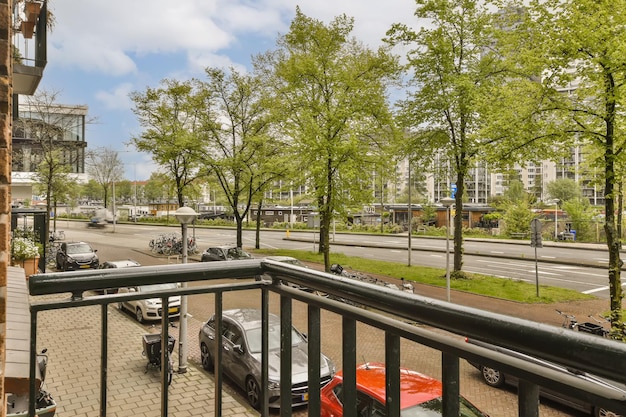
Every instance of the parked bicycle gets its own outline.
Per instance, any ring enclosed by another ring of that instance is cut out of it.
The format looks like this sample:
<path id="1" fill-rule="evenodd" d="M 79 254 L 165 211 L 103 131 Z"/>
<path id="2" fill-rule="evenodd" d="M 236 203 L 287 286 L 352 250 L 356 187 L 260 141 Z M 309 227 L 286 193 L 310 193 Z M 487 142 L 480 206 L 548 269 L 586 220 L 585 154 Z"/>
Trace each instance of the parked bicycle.
<path id="1" fill-rule="evenodd" d="M 579 323 L 574 315 L 570 315 L 563 312 L 557 309 L 556 312 L 564 317 L 562 327 L 577 331 L 596 335 L 604 337 L 608 337 L 610 332 L 601 325 L 597 323 L 587 322 Z"/>
<path id="2" fill-rule="evenodd" d="M 154 253 L 166 255 L 178 254 L 182 254 L 183 246 L 182 237 L 175 233 L 165 233 L 167 234 L 162 234 L 150 240 L 149 246 Z M 189 237 L 187 246 L 188 254 L 197 254 L 199 251 L 196 241 L 193 237 Z"/>
<path id="3" fill-rule="evenodd" d="M 56 265 L 56 259 L 57 253 L 61 244 L 61 242 L 57 242 L 52 240 L 50 240 L 46 250 L 46 265 L 50 267 L 55 267 Z"/>
<path id="4" fill-rule="evenodd" d="M 161 333 L 151 333 L 149 334 L 144 334 L 142 338 L 143 344 L 143 350 L 142 355 L 148 359 L 145 372 L 147 373 L 150 368 L 157 368 L 161 371 L 161 358 L 162 354 L 161 343 Z M 168 385 L 171 384 L 173 376 L 173 363 L 172 354 L 176 341 L 174 337 L 168 334 L 168 343 L 166 355 L 167 359 Z"/>

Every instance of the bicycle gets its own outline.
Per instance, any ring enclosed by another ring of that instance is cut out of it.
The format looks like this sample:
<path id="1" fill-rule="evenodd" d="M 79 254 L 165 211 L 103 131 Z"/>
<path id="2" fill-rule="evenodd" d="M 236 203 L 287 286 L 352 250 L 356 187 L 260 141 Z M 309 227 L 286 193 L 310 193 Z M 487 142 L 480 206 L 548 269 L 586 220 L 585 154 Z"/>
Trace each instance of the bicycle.
<path id="1" fill-rule="evenodd" d="M 572 330 L 577 330 L 578 324 L 578 323 L 575 316 L 571 315 L 569 315 L 557 309 L 555 311 L 560 315 L 564 316 L 563 321 L 561 327 L 566 328 Z"/>
<path id="2" fill-rule="evenodd" d="M 57 242 L 53 240 L 50 240 L 49 243 L 48 247 L 46 251 L 46 265 L 50 267 L 54 267 L 58 266 L 56 262 L 56 256 L 60 246 L 60 242 Z"/>
<path id="3" fill-rule="evenodd" d="M 142 338 L 143 342 L 143 349 L 142 356 L 147 357 L 148 361 L 145 372 L 146 374 L 150 368 L 157 368 L 161 371 L 161 357 L 162 353 L 161 346 L 161 333 L 151 333 L 149 334 L 144 334 Z M 166 353 L 167 361 L 167 367 L 168 377 L 167 382 L 169 386 L 172 381 L 174 369 L 172 354 L 176 341 L 174 337 L 168 334 L 168 345 Z"/>
<path id="4" fill-rule="evenodd" d="M 581 323 L 577 322 L 576 317 L 572 315 L 569 315 L 557 309 L 556 312 L 564 317 L 564 320 L 561 327 L 581 332 L 587 333 L 604 337 L 608 337 L 609 331 L 602 326 L 596 323 L 588 322 Z"/>

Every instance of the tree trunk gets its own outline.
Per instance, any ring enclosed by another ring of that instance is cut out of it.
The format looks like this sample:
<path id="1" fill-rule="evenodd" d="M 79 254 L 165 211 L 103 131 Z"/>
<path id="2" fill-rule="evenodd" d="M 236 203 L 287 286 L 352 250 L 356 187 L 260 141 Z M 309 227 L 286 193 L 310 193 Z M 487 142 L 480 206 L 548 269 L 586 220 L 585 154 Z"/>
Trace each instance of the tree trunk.
<path id="1" fill-rule="evenodd" d="M 609 262 L 608 275 L 610 292 L 611 328 L 611 336 L 618 339 L 623 339 L 622 304 L 623 293 L 621 283 L 621 267 L 623 263 L 620 258 L 620 237 L 617 233 L 616 227 L 615 210 L 615 203 L 616 195 L 614 186 L 615 182 L 615 171 L 613 145 L 612 125 L 607 125 L 607 139 L 604 158 L 606 170 L 605 175 L 605 230 L 609 255 Z"/>
<path id="2" fill-rule="evenodd" d="M 235 210 L 236 230 L 236 244 L 238 248 L 242 248 L 243 246 L 242 230 L 243 228 L 243 217 L 236 211 Z"/>

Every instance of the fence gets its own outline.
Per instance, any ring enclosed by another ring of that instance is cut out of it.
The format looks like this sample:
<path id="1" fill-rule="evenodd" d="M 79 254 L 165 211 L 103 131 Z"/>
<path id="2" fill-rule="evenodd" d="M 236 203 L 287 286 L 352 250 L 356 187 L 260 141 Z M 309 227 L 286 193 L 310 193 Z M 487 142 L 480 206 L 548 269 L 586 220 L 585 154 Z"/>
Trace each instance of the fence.
<path id="1" fill-rule="evenodd" d="M 292 318 L 292 300 L 298 300 L 308 304 L 309 376 L 310 388 L 308 415 L 319 415 L 319 365 L 321 338 L 320 312 L 326 309 L 342 316 L 343 351 L 342 356 L 344 381 L 356 381 L 356 324 L 360 322 L 382 329 L 385 333 L 387 380 L 387 415 L 399 415 L 399 345 L 402 338 L 439 350 L 442 354 L 444 416 L 459 416 L 459 362 L 461 358 L 499 368 L 521 379 L 519 398 L 519 416 L 538 416 L 538 385 L 549 386 L 552 390 L 587 400 L 602 407 L 626 414 L 626 396 L 604 389 L 587 380 L 565 375 L 548 367 L 534 366 L 522 360 L 462 341 L 459 335 L 501 346 L 569 368 L 591 373 L 624 384 L 626 380 L 626 344 L 586 334 L 443 302 L 361 281 L 268 260 L 248 260 L 190 264 L 45 274 L 32 276 L 29 281 L 30 295 L 72 293 L 67 300 L 35 303 L 31 304 L 31 384 L 30 393 L 31 415 L 34 415 L 35 386 L 34 382 L 38 313 L 49 310 L 101 304 L 100 415 L 106 417 L 107 391 L 106 375 L 107 363 L 107 305 L 124 301 L 146 298 L 145 294 L 130 293 L 111 295 L 93 296 L 84 294 L 90 290 L 175 282 L 183 283 L 196 282 L 195 286 L 151 293 L 150 297 L 162 297 L 164 312 L 168 307 L 168 297 L 175 295 L 215 294 L 216 315 L 221 317 L 223 293 L 257 288 L 261 295 L 263 316 L 267 318 L 269 293 L 274 292 L 280 295 L 281 329 L 285 335 L 290 334 Z M 356 416 L 356 386 L 347 383 L 344 389 L 344 416 Z M 220 355 L 215 355 L 215 415 L 220 416 L 222 385 Z M 289 415 L 291 408 L 291 386 L 281 383 L 281 415 Z M 167 374 L 163 366 L 161 414 L 166 417 L 168 406 Z M 281 366 L 281 381 L 291 381 L 291 362 L 287 358 Z M 326 298 L 287 286 L 285 282 L 335 296 Z M 263 388 L 267 387 L 267 344 L 263 350 Z M 262 415 L 269 415 L 267 394 L 262 392 Z M 163 340 L 167 340 L 168 318 L 166 314 L 162 320 Z M 250 278 L 261 275 L 272 276 L 272 282 Z M 280 338 L 285 347 L 290 346 L 290 336 Z M 233 279 L 228 284 L 213 282 L 223 278 Z M 337 300 L 349 300 L 358 307 Z"/>

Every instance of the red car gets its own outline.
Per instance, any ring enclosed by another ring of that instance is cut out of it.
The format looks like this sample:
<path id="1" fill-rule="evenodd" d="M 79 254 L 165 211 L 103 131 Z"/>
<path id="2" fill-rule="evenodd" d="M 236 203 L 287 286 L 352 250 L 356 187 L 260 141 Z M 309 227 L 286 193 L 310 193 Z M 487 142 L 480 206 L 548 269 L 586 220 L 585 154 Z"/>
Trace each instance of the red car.
<path id="1" fill-rule="evenodd" d="M 402 367 L 400 371 L 401 397 L 400 402 L 401 416 L 409 417 L 416 416 L 442 416 L 442 385 L 440 381 L 414 371 Z M 356 371 L 357 391 L 357 415 L 368 417 L 386 417 L 385 402 L 385 365 L 378 363 L 367 363 L 358 366 Z M 341 371 L 321 390 L 321 417 L 339 417 L 343 415 L 343 379 Z M 460 397 L 460 417 L 487 416 L 464 398 Z"/>

